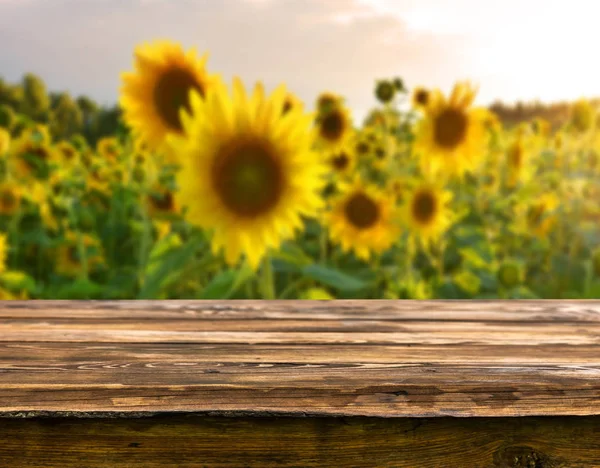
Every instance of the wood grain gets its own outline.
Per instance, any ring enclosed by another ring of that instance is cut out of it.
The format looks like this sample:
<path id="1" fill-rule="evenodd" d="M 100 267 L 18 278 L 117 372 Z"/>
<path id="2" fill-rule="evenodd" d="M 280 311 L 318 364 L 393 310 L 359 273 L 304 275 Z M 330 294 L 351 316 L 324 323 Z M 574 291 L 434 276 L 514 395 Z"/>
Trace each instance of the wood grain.
<path id="1" fill-rule="evenodd" d="M 600 421 L 597 417 L 513 418 L 393 418 L 237 418 L 184 416 L 171 414 L 152 417 L 125 419 L 75 419 L 63 418 L 5 419 L 0 426 L 0 467 L 36 468 L 73 467 L 81 468 L 166 468 L 317 467 L 454 468 L 575 468 L 600 466 Z"/>
<path id="2" fill-rule="evenodd" d="M 48 414 L 90 415 L 133 415 L 178 412 L 212 415 L 376 416 L 381 418 L 422 417 L 588 416 L 600 414 L 600 301 L 151 301 L 5 301 L 0 303 L 0 417 Z"/>

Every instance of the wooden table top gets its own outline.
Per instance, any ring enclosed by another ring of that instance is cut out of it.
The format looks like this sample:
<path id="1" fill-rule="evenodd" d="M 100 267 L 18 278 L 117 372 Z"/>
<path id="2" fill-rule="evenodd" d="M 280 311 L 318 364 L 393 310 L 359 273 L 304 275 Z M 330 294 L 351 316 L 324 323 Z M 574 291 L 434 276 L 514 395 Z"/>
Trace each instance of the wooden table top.
<path id="1" fill-rule="evenodd" d="M 0 303 L 0 417 L 24 417 L 42 415 L 128 417 L 160 413 L 187 412 L 211 415 L 377 416 L 382 417 L 600 415 L 600 301 L 112 301 L 4 301 Z"/>

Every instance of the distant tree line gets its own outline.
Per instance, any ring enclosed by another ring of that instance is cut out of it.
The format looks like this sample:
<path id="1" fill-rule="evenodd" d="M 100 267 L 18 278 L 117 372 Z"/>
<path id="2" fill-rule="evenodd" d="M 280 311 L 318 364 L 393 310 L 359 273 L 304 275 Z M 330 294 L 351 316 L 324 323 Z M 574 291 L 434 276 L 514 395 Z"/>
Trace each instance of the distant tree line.
<path id="1" fill-rule="evenodd" d="M 72 97 L 68 92 L 49 92 L 43 80 L 34 74 L 27 72 L 19 83 L 8 83 L 0 76 L 0 126 L 7 127 L 19 134 L 19 127 L 24 127 L 33 122 L 46 124 L 55 140 L 68 140 L 77 135 L 82 135 L 91 145 L 95 145 L 100 138 L 126 132 L 121 120 L 121 111 L 118 106 L 108 107 L 103 107 L 87 96 Z"/>
<path id="2" fill-rule="evenodd" d="M 573 103 L 565 101 L 552 103 L 543 103 L 539 101 L 525 102 L 519 101 L 514 104 L 507 104 L 496 100 L 489 108 L 492 111 L 498 116 L 505 126 L 510 127 L 524 121 L 529 121 L 537 117 L 547 120 L 551 125 L 553 129 L 557 129 L 563 126 L 569 120 L 571 109 Z M 600 98 L 596 98 L 588 100 L 596 110 L 600 107 Z"/>

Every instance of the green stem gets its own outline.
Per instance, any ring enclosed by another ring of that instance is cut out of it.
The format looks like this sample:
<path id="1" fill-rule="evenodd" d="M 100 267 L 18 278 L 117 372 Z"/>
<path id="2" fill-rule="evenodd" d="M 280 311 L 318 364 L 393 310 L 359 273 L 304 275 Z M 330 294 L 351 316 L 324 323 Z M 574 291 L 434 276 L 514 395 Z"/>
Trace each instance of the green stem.
<path id="1" fill-rule="evenodd" d="M 279 294 L 278 299 L 284 299 L 288 298 L 289 295 L 295 291 L 297 292 L 297 291 L 301 286 L 309 281 L 305 278 L 301 278 L 297 280 L 292 282 L 289 282 L 287 287 Z M 299 294 L 296 294 L 295 298 L 297 298 Z"/>
<path id="2" fill-rule="evenodd" d="M 264 300 L 272 300 L 276 298 L 275 292 L 274 279 L 271 258 L 267 255 L 264 260 L 261 272 L 259 277 L 261 293 Z"/>

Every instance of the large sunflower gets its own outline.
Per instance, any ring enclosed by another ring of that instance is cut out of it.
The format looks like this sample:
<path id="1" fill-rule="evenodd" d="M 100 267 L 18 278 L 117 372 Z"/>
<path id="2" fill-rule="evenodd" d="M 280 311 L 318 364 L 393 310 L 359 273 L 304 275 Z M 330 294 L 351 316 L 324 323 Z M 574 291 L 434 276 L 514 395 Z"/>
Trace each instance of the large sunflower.
<path id="1" fill-rule="evenodd" d="M 151 148 L 157 150 L 163 148 L 166 136 L 171 133 L 181 134 L 183 130 L 180 114 L 182 109 L 189 111 L 189 92 L 194 90 L 204 97 L 219 77 L 208 74 L 205 68 L 207 54 L 198 60 L 195 49 L 185 52 L 179 44 L 166 41 L 158 41 L 153 44 L 147 44 L 137 48 L 135 52 L 135 72 L 127 72 L 122 75 L 123 86 L 121 90 L 120 103 L 124 112 L 124 118 L 136 136 L 148 143 Z"/>
<path id="2" fill-rule="evenodd" d="M 248 97 L 241 81 L 237 77 L 233 84 L 233 97 L 221 83 L 203 100 L 198 92 L 191 95 L 191 113 L 182 113 L 185 136 L 173 136 L 169 138 L 172 148 L 180 153 L 182 169 L 177 174 L 177 184 L 180 189 L 176 196 L 191 223 L 212 230 L 212 249 L 216 253 L 224 249 L 226 262 L 234 266 L 244 253 L 251 268 L 256 269 L 269 248 L 277 248 L 283 239 L 293 237 L 295 231 L 303 227 L 303 216 L 316 215 L 322 204 L 319 194 L 325 183 L 326 165 L 312 149 L 311 116 L 305 114 L 299 109 L 291 109 L 282 117 L 281 110 L 286 96 L 285 87 L 281 85 L 271 96 L 266 97 L 262 83 L 257 84 L 252 95 Z"/>
<path id="3" fill-rule="evenodd" d="M 448 99 L 437 90 L 431 92 L 430 101 L 423 119 L 419 123 L 416 130 L 415 152 L 420 158 L 423 171 L 428 175 L 434 175 L 439 173 L 440 169 L 444 169 L 447 174 L 461 176 L 466 172 L 475 169 L 484 154 L 486 133 L 482 122 L 483 110 L 471 108 L 476 92 L 468 83 L 457 83 Z"/>
<path id="4" fill-rule="evenodd" d="M 373 254 L 381 253 L 388 249 L 398 237 L 399 229 L 395 219 L 395 200 L 386 193 L 374 187 L 366 186 L 357 177 L 352 185 L 347 186 L 343 192 L 333 204 L 331 211 L 325 215 L 325 220 L 329 228 L 329 234 L 332 242 L 338 242 L 344 251 L 353 251 L 361 259 L 368 261 Z"/>
<path id="5" fill-rule="evenodd" d="M 438 240 L 451 224 L 451 219 L 450 212 L 447 205 L 452 199 L 452 194 L 432 184 L 426 183 L 422 183 L 415 186 L 406 197 L 406 201 L 402 210 L 402 215 L 404 222 L 409 228 L 414 239 L 419 242 L 424 246 L 428 246 L 429 244 Z"/>

